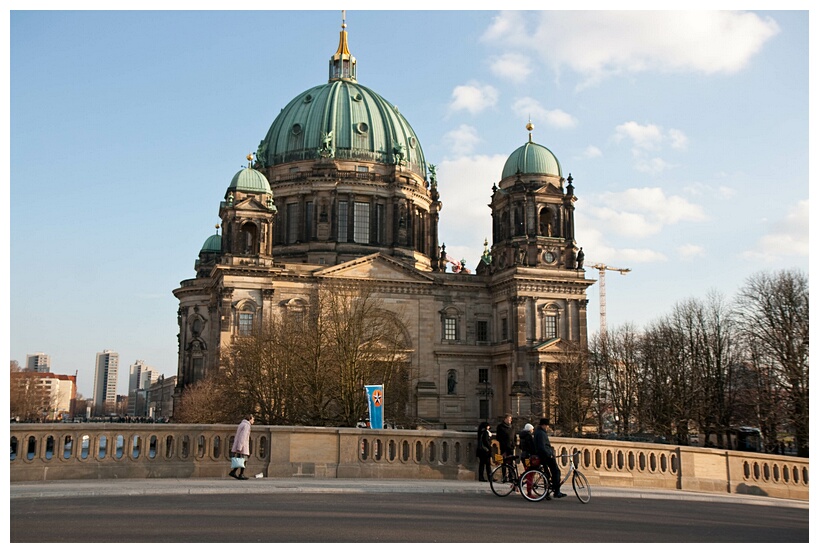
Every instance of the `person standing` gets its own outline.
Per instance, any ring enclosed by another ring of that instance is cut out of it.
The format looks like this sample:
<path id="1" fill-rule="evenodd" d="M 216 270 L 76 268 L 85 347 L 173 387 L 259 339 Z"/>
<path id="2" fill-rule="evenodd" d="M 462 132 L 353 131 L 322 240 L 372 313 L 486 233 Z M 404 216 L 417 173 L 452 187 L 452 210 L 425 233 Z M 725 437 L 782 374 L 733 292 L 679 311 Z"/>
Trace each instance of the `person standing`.
<path id="1" fill-rule="evenodd" d="M 253 414 L 249 414 L 240 422 L 235 433 L 234 442 L 231 451 L 234 457 L 240 457 L 246 462 L 250 454 L 250 441 L 251 427 L 254 422 L 254 418 Z M 247 480 L 248 476 L 244 476 L 245 466 L 238 468 L 233 468 L 228 475 L 240 480 Z"/>
<path id="2" fill-rule="evenodd" d="M 491 468 L 490 464 L 491 452 L 491 432 L 489 422 L 480 422 L 478 430 L 476 456 L 479 458 L 479 464 L 478 471 L 479 481 L 484 482 L 490 480 Z"/>
<path id="3" fill-rule="evenodd" d="M 528 460 L 532 455 L 536 455 L 533 435 L 534 429 L 533 424 L 527 423 L 519 434 L 518 438 L 519 442 L 519 448 L 521 451 L 521 459 L 524 463 L 524 467 L 528 468 Z"/>
<path id="4" fill-rule="evenodd" d="M 567 495 L 560 491 L 560 471 L 556 461 L 554 450 L 550 443 L 549 437 L 547 432 L 550 422 L 548 418 L 541 418 L 538 427 L 534 433 L 535 452 L 540 457 L 541 463 L 547 467 L 550 475 L 551 485 L 555 498 L 561 498 Z"/>
<path id="5" fill-rule="evenodd" d="M 501 455 L 505 458 L 514 455 L 515 451 L 515 434 L 511 426 L 512 420 L 512 414 L 506 414 L 501 424 L 498 425 L 497 432 L 497 438 L 499 445 Z"/>

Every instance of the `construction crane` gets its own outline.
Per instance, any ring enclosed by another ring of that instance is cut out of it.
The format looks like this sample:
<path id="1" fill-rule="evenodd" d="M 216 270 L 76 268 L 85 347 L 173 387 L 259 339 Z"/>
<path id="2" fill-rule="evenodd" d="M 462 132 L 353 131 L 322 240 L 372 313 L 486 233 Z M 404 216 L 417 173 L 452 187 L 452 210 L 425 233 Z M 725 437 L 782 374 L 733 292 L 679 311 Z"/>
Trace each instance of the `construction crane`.
<path id="1" fill-rule="evenodd" d="M 600 309 L 600 330 L 601 336 L 605 336 L 606 332 L 606 299 L 605 276 L 606 271 L 617 271 L 623 276 L 632 270 L 629 268 L 617 268 L 598 263 L 590 267 L 599 270 Z"/>

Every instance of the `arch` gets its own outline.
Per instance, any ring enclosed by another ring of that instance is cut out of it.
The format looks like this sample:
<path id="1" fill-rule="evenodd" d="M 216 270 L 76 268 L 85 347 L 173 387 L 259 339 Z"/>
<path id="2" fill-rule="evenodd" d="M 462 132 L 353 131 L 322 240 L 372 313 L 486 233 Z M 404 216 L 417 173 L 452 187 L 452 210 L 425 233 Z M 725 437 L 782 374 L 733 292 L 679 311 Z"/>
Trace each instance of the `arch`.
<path id="1" fill-rule="evenodd" d="M 245 336 L 249 335 L 255 330 L 258 323 L 257 318 L 258 307 L 254 301 L 250 299 L 244 299 L 234 304 L 235 318 L 234 316 L 235 325 L 234 334 Z"/>
<path id="2" fill-rule="evenodd" d="M 239 253 L 247 255 L 259 254 L 259 236 L 260 232 L 258 224 L 251 221 L 240 222 L 239 240 L 240 238 L 239 249 Z"/>

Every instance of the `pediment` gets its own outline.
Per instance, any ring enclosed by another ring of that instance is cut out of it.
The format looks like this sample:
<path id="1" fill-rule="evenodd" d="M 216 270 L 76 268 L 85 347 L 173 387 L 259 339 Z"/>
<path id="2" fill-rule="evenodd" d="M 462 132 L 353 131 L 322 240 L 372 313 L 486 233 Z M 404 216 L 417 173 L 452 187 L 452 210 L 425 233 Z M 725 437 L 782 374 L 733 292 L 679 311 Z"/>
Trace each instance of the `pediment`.
<path id="1" fill-rule="evenodd" d="M 269 211 L 267 206 L 258 201 L 255 196 L 250 196 L 248 197 L 236 202 L 233 207 L 234 209 L 239 210 L 260 210 Z"/>
<path id="2" fill-rule="evenodd" d="M 542 353 L 562 353 L 566 351 L 566 345 L 561 338 L 552 338 L 542 342 L 533 346 L 533 350 Z"/>
<path id="3" fill-rule="evenodd" d="M 398 261 L 391 257 L 376 253 L 317 271 L 316 276 L 335 278 L 370 280 L 381 281 L 428 284 L 434 282 L 432 276 Z"/>

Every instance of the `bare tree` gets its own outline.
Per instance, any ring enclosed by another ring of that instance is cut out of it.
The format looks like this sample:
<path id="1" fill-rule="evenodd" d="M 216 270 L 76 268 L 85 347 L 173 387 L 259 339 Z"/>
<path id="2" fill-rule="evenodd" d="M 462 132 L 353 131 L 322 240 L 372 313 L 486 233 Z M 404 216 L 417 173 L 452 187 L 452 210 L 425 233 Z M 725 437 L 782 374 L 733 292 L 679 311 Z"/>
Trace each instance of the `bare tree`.
<path id="1" fill-rule="evenodd" d="M 39 385 L 39 378 L 36 372 L 27 371 L 19 366 L 17 361 L 11 360 L 10 365 L 10 417 L 24 421 L 37 421 L 43 419 L 43 411 L 48 409 L 48 399 L 43 389 Z"/>
<path id="2" fill-rule="evenodd" d="M 405 337 L 405 325 L 400 314 L 386 309 L 383 301 L 377 299 L 371 286 L 364 284 L 346 284 L 330 283 L 323 286 L 319 292 L 323 315 L 326 319 L 328 346 L 331 351 L 330 369 L 332 377 L 331 395 L 338 410 L 339 423 L 352 426 L 365 415 L 367 408 L 364 393 L 364 385 L 383 384 L 385 389 L 385 398 L 394 403 L 393 408 L 403 409 L 400 403 L 405 397 L 406 375 L 408 354 Z"/>
<path id="3" fill-rule="evenodd" d="M 558 427 L 562 433 L 574 436 L 581 434 L 587 421 L 591 403 L 591 387 L 589 383 L 588 352 L 573 343 L 567 349 L 561 359 L 558 370 L 557 394 L 558 412 Z"/>
<path id="4" fill-rule="evenodd" d="M 742 333 L 751 354 L 751 362 L 758 371 L 771 371 L 776 378 L 764 378 L 765 382 L 778 389 L 771 389 L 766 393 L 777 394 L 780 390 L 786 400 L 788 421 L 793 431 L 799 456 L 808 456 L 809 432 L 809 287 L 806 275 L 797 271 L 782 271 L 778 273 L 763 272 L 751 276 L 740 291 L 736 303 Z M 771 443 L 777 439 L 776 429 L 767 429 L 766 440 Z"/>
<path id="5" fill-rule="evenodd" d="M 210 376 L 185 388 L 174 408 L 173 421 L 179 423 L 212 424 L 233 422 L 237 417 L 235 403 L 229 400 L 230 395 L 220 386 L 218 377 Z"/>

